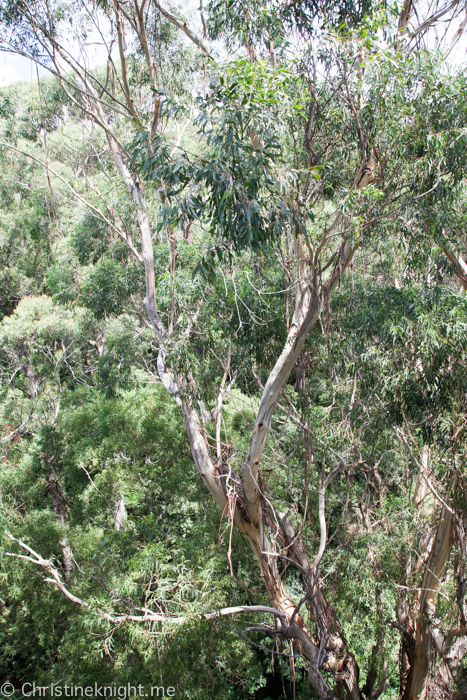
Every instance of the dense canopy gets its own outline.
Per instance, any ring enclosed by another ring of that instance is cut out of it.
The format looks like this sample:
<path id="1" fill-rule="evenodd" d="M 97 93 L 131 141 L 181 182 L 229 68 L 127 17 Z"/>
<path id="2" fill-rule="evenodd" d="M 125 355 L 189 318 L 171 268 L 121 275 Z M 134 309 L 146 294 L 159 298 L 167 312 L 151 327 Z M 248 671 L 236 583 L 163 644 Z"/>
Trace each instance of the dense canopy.
<path id="1" fill-rule="evenodd" d="M 465 59 L 466 2 L 443 2 L 220 0 L 180 5 L 149 0 L 0 0 L 0 51 L 32 60 L 35 79 L 0 87 L 0 697 L 24 698 L 33 684 L 65 695 L 65 683 L 129 696 L 129 684 L 143 696 L 223 700 L 366 700 L 457 700 L 467 697 L 467 497 L 467 83 Z"/>

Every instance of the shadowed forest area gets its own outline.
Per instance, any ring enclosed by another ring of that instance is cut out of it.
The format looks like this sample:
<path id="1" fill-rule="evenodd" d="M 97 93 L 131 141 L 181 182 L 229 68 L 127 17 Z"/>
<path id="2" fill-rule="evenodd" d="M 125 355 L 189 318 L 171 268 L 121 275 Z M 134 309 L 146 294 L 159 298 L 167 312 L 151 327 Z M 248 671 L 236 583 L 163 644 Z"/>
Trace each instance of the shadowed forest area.
<path id="1" fill-rule="evenodd" d="M 195 700 L 459 700 L 467 698 L 466 542 L 467 532 L 467 79 L 465 69 L 467 6 L 459 0 L 341 0 L 213 0 L 179 4 L 145 0 L 0 0 L 0 49 L 8 61 L 28 57 L 37 67 L 36 78 L 0 87 L 0 698 L 43 697 L 68 696 L 64 686 L 94 688 L 88 697 L 128 697 L 132 694 Z"/>

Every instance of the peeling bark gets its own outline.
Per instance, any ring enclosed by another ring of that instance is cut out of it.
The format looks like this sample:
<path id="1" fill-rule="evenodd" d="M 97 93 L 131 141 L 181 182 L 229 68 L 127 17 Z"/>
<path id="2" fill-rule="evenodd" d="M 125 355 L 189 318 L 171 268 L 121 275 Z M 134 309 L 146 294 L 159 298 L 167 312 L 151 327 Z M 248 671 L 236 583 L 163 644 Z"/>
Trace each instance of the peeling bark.
<path id="1" fill-rule="evenodd" d="M 427 684 L 432 658 L 432 636 L 430 628 L 431 620 L 436 606 L 439 590 L 451 549 L 452 513 L 450 509 L 443 507 L 441 511 L 436 534 L 425 569 L 418 606 L 418 618 L 412 623 L 414 631 L 411 635 L 412 643 L 407 645 L 407 654 L 410 666 L 401 695 L 401 700 L 426 700 Z"/>

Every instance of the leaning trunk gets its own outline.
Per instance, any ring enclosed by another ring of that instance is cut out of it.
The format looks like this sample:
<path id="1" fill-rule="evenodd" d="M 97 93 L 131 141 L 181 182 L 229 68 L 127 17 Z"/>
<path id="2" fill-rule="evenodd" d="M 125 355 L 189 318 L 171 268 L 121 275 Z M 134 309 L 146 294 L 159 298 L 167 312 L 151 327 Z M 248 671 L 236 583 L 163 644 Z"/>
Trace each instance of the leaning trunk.
<path id="1" fill-rule="evenodd" d="M 419 612 L 418 618 L 414 623 L 414 632 L 408 653 L 410 665 L 410 669 L 401 689 L 401 700 L 425 700 L 427 692 L 426 688 L 432 659 L 432 641 L 430 629 L 430 621 L 436 606 L 440 585 L 450 553 L 451 547 L 452 512 L 448 505 L 442 507 L 440 519 L 428 562 L 427 562 L 420 595 Z"/>

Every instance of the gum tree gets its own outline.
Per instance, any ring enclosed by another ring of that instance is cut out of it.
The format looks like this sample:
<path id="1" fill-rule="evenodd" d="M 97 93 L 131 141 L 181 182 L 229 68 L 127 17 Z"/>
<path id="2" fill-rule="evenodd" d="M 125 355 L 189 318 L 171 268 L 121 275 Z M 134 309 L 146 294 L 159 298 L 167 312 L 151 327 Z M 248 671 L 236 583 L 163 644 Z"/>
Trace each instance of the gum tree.
<path id="1" fill-rule="evenodd" d="M 143 326 L 152 333 L 157 346 L 157 377 L 181 410 L 193 459 L 201 478 L 222 513 L 248 540 L 259 569 L 269 604 L 228 608 L 206 615 L 213 618 L 242 612 L 261 613 L 274 621 L 243 630 L 289 641 L 307 659 L 310 682 L 319 698 L 380 696 L 389 683 L 385 664 L 371 665 L 364 685 L 338 615 L 326 596 L 321 570 L 329 539 L 325 496 L 337 479 L 358 467 L 361 432 L 353 425 L 322 459 L 316 452 L 312 429 L 301 408 L 300 371 L 310 356 L 310 336 L 330 318 L 331 299 L 360 259 L 376 261 L 384 247 L 406 239 L 410 256 L 427 258 L 434 245 L 445 254 L 458 278 L 464 276 L 463 244 L 465 156 L 465 79 L 446 70 L 440 54 L 416 50 L 435 23 L 457 18 L 461 6 L 450 2 L 423 19 L 407 2 L 395 16 L 381 8 L 346 7 L 335 16 L 331 6 L 293 5 L 218 3 L 189 22 L 156 1 L 127 3 L 99 4 L 101 39 L 109 51 L 105 72 L 89 69 L 77 50 L 95 20 L 94 8 L 81 1 L 73 6 L 73 21 L 68 25 L 69 6 L 34 3 L 3 3 L 3 48 L 30 57 L 53 74 L 63 90 L 67 106 L 100 131 L 130 201 L 141 242 L 136 243 L 119 216 L 98 190 L 99 208 L 71 182 L 70 193 L 110 225 L 144 270 L 144 306 L 136 291 L 128 296 Z M 461 689 L 463 682 L 457 670 L 465 639 L 464 599 L 459 595 L 460 627 L 444 636 L 434 621 L 440 581 L 449 557 L 454 494 L 446 483 L 437 536 L 426 545 L 423 560 L 432 577 L 422 582 L 419 599 L 410 611 L 400 604 L 394 625 L 402 634 L 401 698 L 425 698 L 432 641 Z M 253 374 L 261 391 L 245 456 L 232 454 L 222 423 L 224 401 L 236 380 L 244 374 L 245 358 L 237 347 L 243 324 L 239 306 L 246 303 L 235 282 L 240 259 L 252 265 L 249 285 L 263 302 L 261 270 L 274 255 L 283 272 L 282 303 L 274 313 L 284 341 L 264 363 L 257 356 Z M 304 539 L 308 492 L 300 516 L 279 496 L 280 508 L 275 507 L 267 467 L 274 415 L 286 405 L 287 416 L 308 436 L 308 462 L 316 474 L 316 543 L 311 554 Z M 74 603 L 87 608 L 91 604 L 73 592 L 55 566 L 14 536 L 25 558 L 46 570 L 48 578 Z M 189 240 L 192 230 L 205 231 L 203 254 L 193 262 L 196 284 L 178 262 L 180 240 Z M 146 608 L 141 613 L 95 611 L 108 622 L 165 622 L 166 616 Z M 156 271 L 153 245 L 155 236 L 167 241 L 169 286 Z M 223 283 L 227 301 L 219 304 L 221 323 L 211 332 L 212 300 Z M 215 57 L 216 44 L 208 40 L 224 39 L 227 49 L 245 53 L 228 62 Z M 300 594 L 292 593 L 284 574 L 291 565 L 300 573 Z M 192 64 L 193 75 L 180 78 L 183 62 Z M 185 128 L 197 145 L 195 153 L 184 142 Z M 408 431 L 400 433 L 401 442 L 416 442 Z M 422 448 L 419 458 L 422 483 L 425 457 Z M 3 147 L 18 151 L 18 145 L 2 140 Z M 157 43 L 163 29 L 169 38 L 165 44 Z M 287 391 L 294 377 L 297 397 Z M 216 360 L 206 360 L 205 344 Z M 238 324 L 238 334 L 229 322 L 233 316 Z"/>

